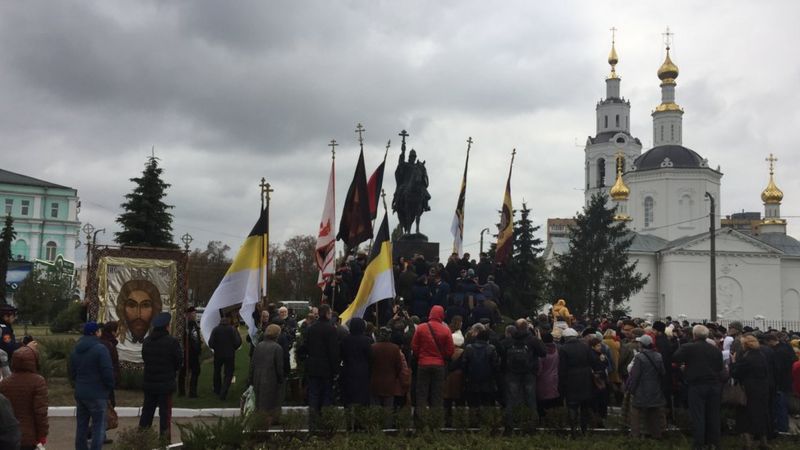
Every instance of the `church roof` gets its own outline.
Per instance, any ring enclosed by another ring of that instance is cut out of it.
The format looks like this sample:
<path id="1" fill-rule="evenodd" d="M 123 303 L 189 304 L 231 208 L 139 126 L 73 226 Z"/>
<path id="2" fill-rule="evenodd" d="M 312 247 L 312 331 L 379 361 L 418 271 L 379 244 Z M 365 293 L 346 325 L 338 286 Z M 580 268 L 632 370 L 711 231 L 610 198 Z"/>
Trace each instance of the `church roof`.
<path id="1" fill-rule="evenodd" d="M 632 252 L 656 252 L 666 247 L 669 241 L 653 235 L 636 233 L 637 232 L 631 232 L 627 234 L 633 237 L 629 251 Z"/>
<path id="2" fill-rule="evenodd" d="M 41 187 L 52 188 L 71 189 L 71 188 L 42 180 L 8 171 L 0 168 L 0 183 Z"/>
<path id="3" fill-rule="evenodd" d="M 592 144 L 603 142 L 609 142 L 612 138 L 618 134 L 622 134 L 627 136 L 635 142 L 641 146 L 641 141 L 637 138 L 630 135 L 630 134 L 623 131 L 609 131 L 605 132 L 598 133 L 595 137 L 589 137 Z"/>
<path id="4" fill-rule="evenodd" d="M 696 152 L 680 145 L 663 145 L 652 148 L 641 155 L 634 161 L 635 171 L 668 168 L 703 168 L 707 166 L 706 161 Z"/>
<path id="5" fill-rule="evenodd" d="M 800 256 L 800 241 L 799 241 L 792 237 L 783 233 L 765 233 L 757 235 L 752 235 L 750 236 L 770 246 L 781 250 L 785 255 L 792 256 Z"/>

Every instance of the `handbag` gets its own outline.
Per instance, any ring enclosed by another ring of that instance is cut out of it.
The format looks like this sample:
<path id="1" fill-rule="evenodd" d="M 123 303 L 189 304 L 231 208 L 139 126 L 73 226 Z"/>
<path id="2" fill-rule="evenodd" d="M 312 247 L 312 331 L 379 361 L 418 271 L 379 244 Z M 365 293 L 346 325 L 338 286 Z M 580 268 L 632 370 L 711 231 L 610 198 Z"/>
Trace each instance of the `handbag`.
<path id="1" fill-rule="evenodd" d="M 106 430 L 116 429 L 119 425 L 118 415 L 113 407 L 109 399 L 107 404 L 106 415 Z"/>
<path id="2" fill-rule="evenodd" d="M 737 383 L 732 379 L 723 386 L 721 404 L 727 406 L 747 406 L 747 397 L 743 386 Z"/>
<path id="3" fill-rule="evenodd" d="M 592 373 L 594 386 L 598 390 L 605 390 L 607 386 L 606 385 L 606 380 L 603 372 L 596 371 Z"/>

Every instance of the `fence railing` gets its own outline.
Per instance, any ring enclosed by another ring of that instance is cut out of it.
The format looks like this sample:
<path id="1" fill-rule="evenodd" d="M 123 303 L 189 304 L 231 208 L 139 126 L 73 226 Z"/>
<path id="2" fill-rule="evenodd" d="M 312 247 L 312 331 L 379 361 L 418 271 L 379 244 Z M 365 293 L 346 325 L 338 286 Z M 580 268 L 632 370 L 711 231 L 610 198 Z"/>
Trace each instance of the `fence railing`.
<path id="1" fill-rule="evenodd" d="M 739 322 L 744 326 L 748 326 L 754 329 L 758 329 L 764 331 L 771 329 L 778 330 L 782 330 L 800 332 L 800 321 L 794 320 L 768 319 L 751 319 L 747 320 L 727 319 L 723 319 L 716 322 L 726 327 L 727 328 L 731 322 Z M 686 320 L 691 323 L 702 323 L 708 320 L 702 319 L 684 319 L 680 318 L 675 320 Z"/>

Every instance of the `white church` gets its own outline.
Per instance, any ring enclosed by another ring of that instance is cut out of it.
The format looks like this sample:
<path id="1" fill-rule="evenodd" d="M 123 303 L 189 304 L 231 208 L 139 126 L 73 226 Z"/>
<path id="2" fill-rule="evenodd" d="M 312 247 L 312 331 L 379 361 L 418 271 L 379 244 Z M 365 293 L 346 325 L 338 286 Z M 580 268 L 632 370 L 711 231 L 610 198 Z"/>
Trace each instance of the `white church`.
<path id="1" fill-rule="evenodd" d="M 606 80 L 606 97 L 596 105 L 596 134 L 587 139 L 585 150 L 585 198 L 587 203 L 594 193 L 604 192 L 609 195 L 609 207 L 617 206 L 616 220 L 625 222 L 633 237 L 629 258 L 638 262 L 637 271 L 650 277 L 645 287 L 630 299 L 628 306 L 635 317 L 709 319 L 711 290 L 709 212 L 712 200 L 717 212 L 715 219 L 717 320 L 748 320 L 756 317 L 774 320 L 800 321 L 800 242 L 786 234 L 786 220 L 780 217 L 780 207 L 783 195 L 773 180 L 775 158 L 769 155 L 770 170 L 767 185 L 761 195 L 765 207 L 764 215 L 755 232 L 738 231 L 732 228 L 720 228 L 720 188 L 723 175 L 719 166 L 712 167 L 709 161 L 682 143 L 683 110 L 676 102 L 676 89 L 679 70 L 670 57 L 668 44 L 665 61 L 657 71 L 661 90 L 661 101 L 653 111 L 653 147 L 643 152 L 641 141 L 632 135 L 629 127 L 630 103 L 621 94 L 621 79 L 616 72 L 618 57 L 613 41 L 608 61 L 612 69 Z M 544 254 L 550 265 L 555 255 L 568 251 L 568 237 L 554 237 Z"/>

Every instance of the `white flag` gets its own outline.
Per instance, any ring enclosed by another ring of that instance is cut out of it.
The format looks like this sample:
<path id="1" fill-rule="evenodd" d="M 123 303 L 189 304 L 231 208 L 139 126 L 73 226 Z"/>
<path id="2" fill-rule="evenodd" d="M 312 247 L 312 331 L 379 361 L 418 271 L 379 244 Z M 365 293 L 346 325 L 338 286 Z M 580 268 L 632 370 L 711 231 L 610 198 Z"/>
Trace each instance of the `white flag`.
<path id="1" fill-rule="evenodd" d="M 336 233 L 335 226 L 335 162 L 332 161 L 331 169 L 325 203 L 323 209 L 322 217 L 320 222 L 315 254 L 316 261 L 319 269 L 318 286 L 323 289 L 325 282 L 325 277 L 332 276 L 335 270 L 334 266 Z"/>

